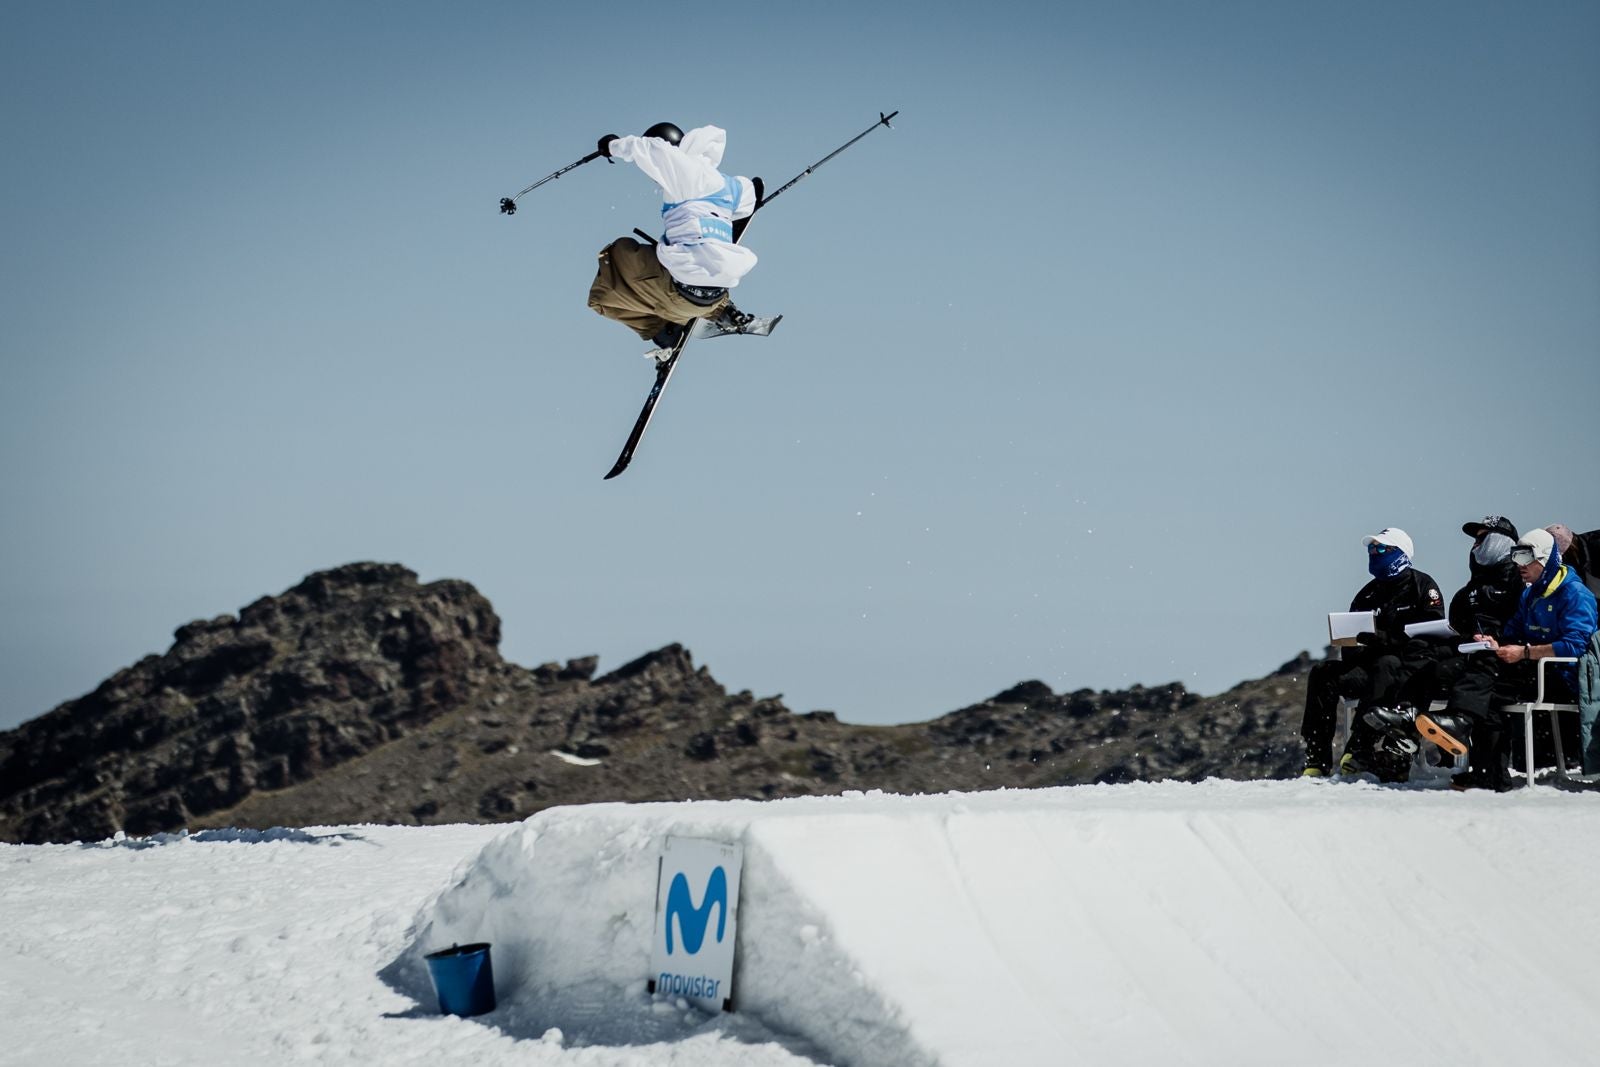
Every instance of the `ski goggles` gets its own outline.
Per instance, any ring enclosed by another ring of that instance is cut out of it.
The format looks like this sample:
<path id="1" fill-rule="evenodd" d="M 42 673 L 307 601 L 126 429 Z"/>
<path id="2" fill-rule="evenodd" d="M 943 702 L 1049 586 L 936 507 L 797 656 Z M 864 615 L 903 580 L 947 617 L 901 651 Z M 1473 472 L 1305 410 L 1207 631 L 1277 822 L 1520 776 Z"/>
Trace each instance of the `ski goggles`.
<path id="1" fill-rule="evenodd" d="M 1530 547 L 1519 544 L 1513 547 L 1510 553 L 1510 560 L 1519 567 L 1530 565 L 1536 561 L 1535 551 Z"/>

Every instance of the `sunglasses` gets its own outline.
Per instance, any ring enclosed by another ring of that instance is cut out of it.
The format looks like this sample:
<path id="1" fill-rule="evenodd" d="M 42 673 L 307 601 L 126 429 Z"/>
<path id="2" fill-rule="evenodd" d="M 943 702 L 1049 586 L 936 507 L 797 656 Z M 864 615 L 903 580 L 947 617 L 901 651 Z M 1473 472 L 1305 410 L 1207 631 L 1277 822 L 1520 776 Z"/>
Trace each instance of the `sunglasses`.
<path id="1" fill-rule="evenodd" d="M 1518 566 L 1526 566 L 1535 562 L 1536 557 L 1533 549 L 1520 545 L 1513 548 L 1510 554 L 1510 559 Z"/>
<path id="2" fill-rule="evenodd" d="M 1367 547 L 1369 555 L 1383 555 L 1396 550 L 1395 546 L 1379 543 L 1369 543 Z"/>

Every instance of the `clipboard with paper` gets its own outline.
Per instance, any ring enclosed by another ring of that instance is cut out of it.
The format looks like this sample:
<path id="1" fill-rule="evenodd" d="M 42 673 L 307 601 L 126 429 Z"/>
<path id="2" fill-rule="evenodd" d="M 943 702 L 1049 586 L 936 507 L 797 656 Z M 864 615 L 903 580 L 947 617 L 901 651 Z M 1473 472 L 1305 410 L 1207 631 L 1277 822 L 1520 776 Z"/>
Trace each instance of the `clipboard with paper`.
<path id="1" fill-rule="evenodd" d="M 1374 611 L 1356 611 L 1354 612 L 1332 612 L 1328 614 L 1329 635 L 1330 643 L 1337 647 L 1351 647 L 1357 645 L 1359 634 L 1376 632 Z"/>
<path id="2" fill-rule="evenodd" d="M 1430 637 L 1447 638 L 1457 636 L 1456 632 L 1446 620 L 1432 620 L 1423 622 L 1407 624 L 1403 629 L 1407 637 Z"/>
<path id="3" fill-rule="evenodd" d="M 1454 628 L 1444 619 L 1408 624 L 1403 628 L 1407 636 L 1412 637 L 1450 639 L 1459 637 Z M 1479 651 L 1490 650 L 1494 647 L 1487 641 L 1471 640 L 1457 644 L 1457 651 L 1464 654 Z"/>

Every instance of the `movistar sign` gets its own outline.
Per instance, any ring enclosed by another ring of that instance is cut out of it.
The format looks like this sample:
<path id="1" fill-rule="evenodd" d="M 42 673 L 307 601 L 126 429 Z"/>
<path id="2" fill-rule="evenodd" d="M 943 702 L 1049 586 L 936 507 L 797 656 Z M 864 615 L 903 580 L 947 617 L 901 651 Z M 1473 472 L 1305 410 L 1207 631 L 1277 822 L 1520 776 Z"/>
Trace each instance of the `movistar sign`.
<path id="1" fill-rule="evenodd" d="M 674 926 L 681 932 L 683 950 L 693 956 L 701 951 L 713 906 L 717 912 L 716 942 L 720 944 L 724 939 L 728 915 L 728 901 L 727 878 L 724 868 L 719 865 L 711 871 L 700 906 L 693 906 L 688 879 L 681 871 L 674 875 L 668 893 L 665 908 L 665 942 L 668 955 L 675 952 Z"/>
<path id="2" fill-rule="evenodd" d="M 682 997 L 709 1011 L 730 1010 L 743 846 L 704 839 L 668 836 L 663 842 L 657 876 L 655 930 L 651 955 L 652 973 L 648 987 L 658 996 Z"/>

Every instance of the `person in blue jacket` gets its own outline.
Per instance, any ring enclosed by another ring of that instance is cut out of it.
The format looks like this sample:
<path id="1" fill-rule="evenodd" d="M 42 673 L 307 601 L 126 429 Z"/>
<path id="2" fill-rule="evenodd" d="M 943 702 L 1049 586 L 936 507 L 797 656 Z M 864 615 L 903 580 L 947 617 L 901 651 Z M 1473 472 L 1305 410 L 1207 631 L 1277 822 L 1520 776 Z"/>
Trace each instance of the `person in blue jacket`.
<path id="1" fill-rule="evenodd" d="M 1518 607 L 1499 636 L 1476 634 L 1475 639 L 1486 643 L 1490 650 L 1476 655 L 1494 655 L 1497 669 L 1484 674 L 1486 684 L 1452 692 L 1450 709 L 1436 715 L 1418 714 L 1416 721 L 1418 732 L 1452 754 L 1468 754 L 1471 767 L 1453 784 L 1502 790 L 1509 788 L 1509 755 L 1504 726 L 1494 707 L 1533 699 L 1537 685 L 1535 663 L 1546 657 L 1583 657 L 1600 623 L 1595 596 L 1562 561 L 1553 536 L 1545 529 L 1535 529 L 1520 538 L 1510 554 L 1527 586 Z M 1547 672 L 1545 700 L 1561 703 L 1577 703 L 1578 680 L 1575 665 L 1561 664 Z"/>

